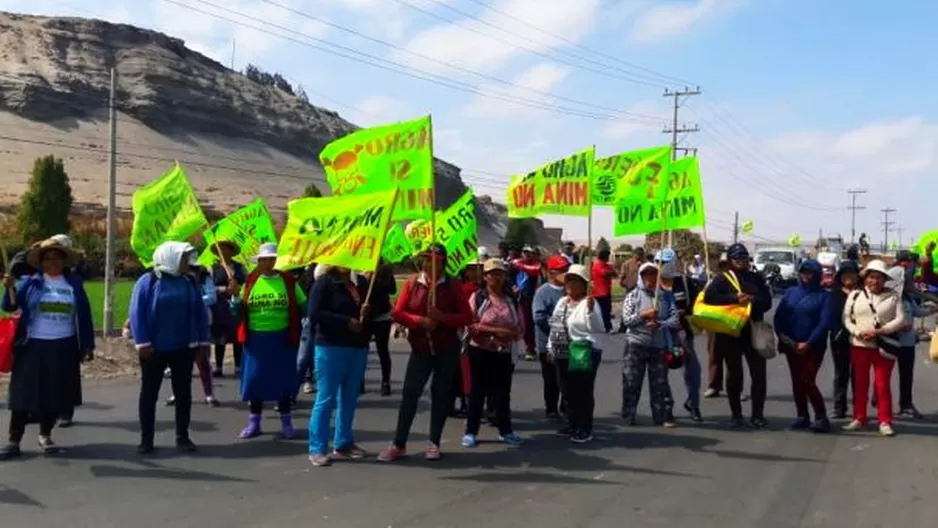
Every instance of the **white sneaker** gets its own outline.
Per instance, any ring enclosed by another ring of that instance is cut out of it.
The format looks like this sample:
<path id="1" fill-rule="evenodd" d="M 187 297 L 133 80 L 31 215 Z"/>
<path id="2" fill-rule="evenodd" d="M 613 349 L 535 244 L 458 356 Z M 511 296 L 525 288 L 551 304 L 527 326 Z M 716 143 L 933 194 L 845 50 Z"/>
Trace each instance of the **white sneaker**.
<path id="1" fill-rule="evenodd" d="M 861 430 L 864 426 L 864 424 L 858 420 L 852 420 L 851 422 L 845 425 L 841 429 L 844 431 L 854 431 Z"/>
<path id="2" fill-rule="evenodd" d="M 879 424 L 879 435 L 887 437 L 892 437 L 896 435 L 895 431 L 890 424 L 886 423 Z"/>

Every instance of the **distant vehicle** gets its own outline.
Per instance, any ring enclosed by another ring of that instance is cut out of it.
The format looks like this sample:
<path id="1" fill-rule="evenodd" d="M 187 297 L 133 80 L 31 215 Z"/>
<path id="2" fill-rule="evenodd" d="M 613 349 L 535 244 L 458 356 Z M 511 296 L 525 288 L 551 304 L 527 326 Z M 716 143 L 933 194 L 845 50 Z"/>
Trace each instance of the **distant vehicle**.
<path id="1" fill-rule="evenodd" d="M 817 259 L 821 266 L 822 270 L 821 285 L 825 288 L 829 288 L 833 285 L 833 281 L 836 274 L 836 271 L 842 261 L 839 252 L 827 251 L 823 252 L 818 252 Z"/>
<path id="2" fill-rule="evenodd" d="M 799 258 L 796 250 L 788 247 L 777 247 L 773 248 L 764 248 L 756 250 L 754 261 L 757 270 L 763 272 L 767 263 L 773 262 L 778 266 L 779 270 L 778 277 L 774 279 L 775 290 L 783 290 L 788 287 L 793 286 L 797 283 L 797 267 L 799 263 Z"/>

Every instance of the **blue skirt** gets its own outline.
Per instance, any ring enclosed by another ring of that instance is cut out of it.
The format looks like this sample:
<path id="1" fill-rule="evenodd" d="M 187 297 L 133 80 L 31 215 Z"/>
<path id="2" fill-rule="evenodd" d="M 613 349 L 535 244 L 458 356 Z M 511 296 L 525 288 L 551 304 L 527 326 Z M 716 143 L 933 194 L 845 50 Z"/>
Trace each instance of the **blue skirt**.
<path id="1" fill-rule="evenodd" d="M 243 351 L 241 382 L 241 401 L 276 402 L 283 398 L 292 396 L 295 389 L 297 354 L 297 345 L 290 343 L 288 330 L 277 332 L 248 332 Z"/>

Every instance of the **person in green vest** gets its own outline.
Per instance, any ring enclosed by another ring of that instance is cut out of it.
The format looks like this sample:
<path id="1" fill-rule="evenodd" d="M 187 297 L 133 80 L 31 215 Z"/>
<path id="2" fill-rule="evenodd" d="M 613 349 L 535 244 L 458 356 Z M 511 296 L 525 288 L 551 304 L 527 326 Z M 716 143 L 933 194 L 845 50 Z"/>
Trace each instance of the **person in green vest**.
<path id="1" fill-rule="evenodd" d="M 291 419 L 292 403 L 295 387 L 297 350 L 300 342 L 301 324 L 300 306 L 305 306 L 306 296 L 292 274 L 276 270 L 277 246 L 274 242 L 262 244 L 255 259 L 258 267 L 247 277 L 243 289 L 234 283 L 233 310 L 238 317 L 237 339 L 244 346 L 241 383 L 241 399 L 250 403 L 250 414 L 248 424 L 240 433 L 242 440 L 261 436 L 261 415 L 265 402 L 276 402 L 281 418 L 281 438 L 291 439 L 298 436 Z"/>

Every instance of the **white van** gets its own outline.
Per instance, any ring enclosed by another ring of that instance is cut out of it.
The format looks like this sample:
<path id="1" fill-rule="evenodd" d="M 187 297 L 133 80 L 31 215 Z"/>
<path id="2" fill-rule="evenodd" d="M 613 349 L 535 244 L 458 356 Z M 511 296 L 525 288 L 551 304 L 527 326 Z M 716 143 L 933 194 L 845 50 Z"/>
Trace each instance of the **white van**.
<path id="1" fill-rule="evenodd" d="M 795 249 L 783 247 L 775 247 L 773 248 L 762 248 L 755 251 L 754 263 L 758 271 L 762 272 L 766 263 L 773 261 L 778 265 L 781 271 L 779 279 L 777 284 L 780 290 L 797 284 L 797 270 L 799 262 L 798 254 Z"/>

